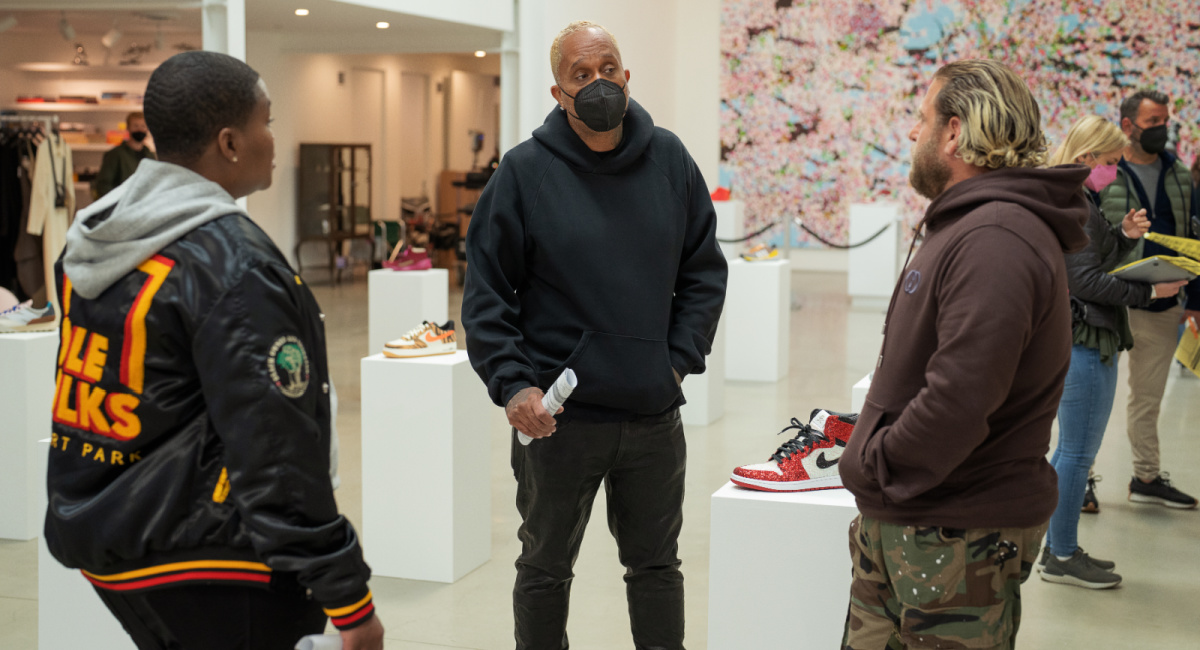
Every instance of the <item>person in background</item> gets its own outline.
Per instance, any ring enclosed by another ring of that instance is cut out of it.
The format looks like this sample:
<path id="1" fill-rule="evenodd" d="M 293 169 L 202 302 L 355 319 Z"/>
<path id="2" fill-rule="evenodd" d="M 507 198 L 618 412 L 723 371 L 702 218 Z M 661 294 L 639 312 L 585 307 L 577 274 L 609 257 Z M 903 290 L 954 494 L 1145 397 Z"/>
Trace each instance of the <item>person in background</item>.
<path id="1" fill-rule="evenodd" d="M 1200 278 L 1186 286 L 1188 308 L 1181 306 L 1180 295 L 1160 296 L 1145 307 L 1135 307 L 1128 312 L 1134 344 L 1128 355 L 1130 393 L 1127 410 L 1127 432 L 1131 446 L 1134 474 L 1129 485 L 1130 502 L 1156 504 L 1179 509 L 1197 508 L 1197 499 L 1176 488 L 1161 467 L 1158 425 L 1161 404 L 1179 336 L 1179 326 L 1189 316 L 1200 318 Z M 1111 223 L 1118 224 L 1130 210 L 1146 210 L 1151 232 L 1182 237 L 1192 236 L 1190 221 L 1194 209 L 1189 169 L 1166 149 L 1170 116 L 1169 96 L 1153 90 L 1141 90 L 1130 95 L 1120 105 L 1121 129 L 1130 140 L 1117 167 L 1116 179 L 1101 192 L 1102 212 Z M 1122 261 L 1121 265 L 1157 255 L 1177 255 L 1172 250 L 1142 239 Z"/>
<path id="2" fill-rule="evenodd" d="M 1021 586 L 1031 572 L 1056 501 L 1056 476 L 1047 459 L 1051 429 L 1071 356 L 1069 293 L 1064 254 L 1086 247 L 1087 200 L 1080 190 L 1089 173 L 1085 166 L 1045 168 L 1046 146 L 1038 106 L 1028 87 L 1012 70 L 993 60 L 963 60 L 946 65 L 935 74 L 908 138 L 914 142 L 910 182 L 917 192 L 931 201 L 923 220 L 926 236 L 894 290 L 884 329 L 884 341 L 866 400 L 838 468 L 861 513 L 849 527 L 853 575 L 843 647 L 849 650 L 896 648 L 1013 648 L 1021 619 Z"/>
<path id="3" fill-rule="evenodd" d="M 134 174 L 141 161 L 145 159 L 156 159 L 155 153 L 147 146 L 146 139 L 150 135 L 143 112 L 133 112 L 126 117 L 128 136 L 122 143 L 104 154 L 100 170 L 94 182 L 94 198 L 101 198 Z"/>
<path id="4" fill-rule="evenodd" d="M 338 511 L 331 480 L 331 391 L 322 313 L 316 300 L 276 246 L 235 201 L 272 185 L 275 149 L 269 93 L 259 75 L 243 62 L 223 54 L 195 51 L 174 55 L 151 74 L 144 102 L 163 160 L 144 162 L 124 184 L 78 214 L 56 273 L 64 310 L 56 395 L 52 411 L 47 483 L 49 497 L 44 537 L 54 558 L 82 574 L 140 649 L 289 650 L 304 636 L 324 632 L 328 618 L 339 631 L 344 650 L 380 650 L 384 633 L 368 586 L 369 574 L 354 527 Z"/>
<path id="5" fill-rule="evenodd" d="M 1194 190 L 1200 191 L 1200 154 L 1197 154 L 1191 168 L 1191 176 Z M 1195 208 L 1195 200 L 1192 201 Z"/>
<path id="6" fill-rule="evenodd" d="M 1076 122 L 1050 160 L 1050 165 L 1083 164 L 1092 169 L 1084 190 L 1089 199 L 1088 246 L 1082 251 L 1065 256 L 1073 315 L 1073 345 L 1063 395 L 1058 407 L 1059 436 L 1052 462 L 1058 477 L 1058 505 L 1051 518 L 1045 548 L 1039 562 L 1040 576 L 1045 581 L 1096 589 L 1114 587 L 1122 581 L 1113 562 L 1093 558 L 1077 545 L 1078 523 L 1091 468 L 1105 433 L 1116 390 L 1119 353 L 1134 346 L 1125 305 L 1145 307 L 1156 297 L 1174 296 L 1186 282 L 1151 284 L 1126 281 L 1108 274 L 1133 248 L 1150 226 L 1144 210 L 1129 210 L 1119 226 L 1110 225 L 1100 210 L 1099 194 L 1116 177 L 1116 167 L 1129 140 L 1116 125 L 1091 114 Z"/>

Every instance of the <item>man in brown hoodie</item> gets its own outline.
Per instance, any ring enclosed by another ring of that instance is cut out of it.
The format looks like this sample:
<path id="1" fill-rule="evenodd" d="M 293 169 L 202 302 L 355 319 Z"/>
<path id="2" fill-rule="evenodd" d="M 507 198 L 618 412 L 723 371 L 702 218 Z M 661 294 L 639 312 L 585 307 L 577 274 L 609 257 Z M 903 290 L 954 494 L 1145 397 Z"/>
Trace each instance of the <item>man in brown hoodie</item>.
<path id="1" fill-rule="evenodd" d="M 1045 458 L 1070 356 L 1071 325 L 1064 251 L 1073 252 L 1086 245 L 1087 203 L 1080 189 L 1089 172 L 1083 165 L 1044 169 L 1046 147 L 1036 101 L 1023 81 L 1002 64 L 989 60 L 967 60 L 946 65 L 934 76 L 909 137 L 915 144 L 910 182 L 919 193 L 933 200 L 924 217 L 925 239 L 897 285 L 887 314 L 884 343 L 867 400 L 839 467 L 845 485 L 855 496 L 861 513 L 849 528 L 854 575 L 844 648 L 859 650 L 891 648 L 1012 648 L 1020 619 L 1019 585 L 1027 579 L 1057 499 L 1055 472 Z"/>

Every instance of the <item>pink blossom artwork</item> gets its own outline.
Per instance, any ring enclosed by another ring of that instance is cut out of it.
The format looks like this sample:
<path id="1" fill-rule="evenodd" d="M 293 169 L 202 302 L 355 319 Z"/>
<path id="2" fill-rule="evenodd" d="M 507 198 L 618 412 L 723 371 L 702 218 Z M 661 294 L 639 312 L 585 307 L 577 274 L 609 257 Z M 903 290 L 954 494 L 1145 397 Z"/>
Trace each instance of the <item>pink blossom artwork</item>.
<path id="1" fill-rule="evenodd" d="M 927 204 L 908 185 L 911 131 L 919 102 L 935 71 L 946 63 L 967 58 L 994 58 L 1007 64 L 1026 80 L 1039 104 L 1044 128 L 1053 149 L 1076 119 L 1092 112 L 1117 122 L 1120 99 L 1140 88 L 1153 87 L 1172 98 L 1172 146 L 1190 166 L 1200 144 L 1200 98 L 1195 84 L 1200 66 L 1200 6 L 1193 0 L 1144 0 L 1124 3 L 1090 0 L 723 0 L 721 36 L 721 184 L 746 203 L 747 233 L 795 215 L 828 240 L 846 242 L 850 203 L 889 200 L 901 202 L 907 223 L 917 223 Z M 797 232 L 793 244 L 818 245 L 809 235 Z M 782 228 L 763 236 L 782 241 Z"/>

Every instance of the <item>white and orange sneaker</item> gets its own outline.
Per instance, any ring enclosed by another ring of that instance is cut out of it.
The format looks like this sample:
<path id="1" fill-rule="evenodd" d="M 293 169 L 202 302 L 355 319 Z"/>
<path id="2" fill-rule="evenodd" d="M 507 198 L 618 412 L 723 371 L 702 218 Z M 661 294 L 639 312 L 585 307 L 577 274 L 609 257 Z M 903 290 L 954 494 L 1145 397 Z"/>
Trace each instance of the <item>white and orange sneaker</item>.
<path id="1" fill-rule="evenodd" d="M 731 480 L 735 485 L 756 490 L 779 492 L 793 492 L 843 488 L 837 465 L 857 421 L 857 414 L 841 414 L 818 409 L 813 411 L 809 424 L 805 425 L 795 418 L 780 433 L 797 428 L 798 433 L 778 449 L 766 463 L 738 467 L 732 472 Z"/>
<path id="2" fill-rule="evenodd" d="M 384 355 L 391 358 L 412 358 L 448 354 L 453 354 L 457 349 L 455 322 L 451 320 L 442 325 L 426 321 L 420 326 L 410 331 L 401 338 L 387 342 L 383 350 Z"/>

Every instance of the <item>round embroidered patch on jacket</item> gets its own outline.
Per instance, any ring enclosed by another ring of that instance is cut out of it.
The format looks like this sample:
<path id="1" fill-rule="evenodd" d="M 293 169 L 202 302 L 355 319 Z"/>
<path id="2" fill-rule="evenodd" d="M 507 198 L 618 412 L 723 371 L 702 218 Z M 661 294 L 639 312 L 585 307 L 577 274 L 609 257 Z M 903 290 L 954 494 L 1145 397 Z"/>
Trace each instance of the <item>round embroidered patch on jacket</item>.
<path id="1" fill-rule="evenodd" d="M 310 372 L 309 361 L 302 342 L 296 336 L 284 336 L 277 339 L 270 349 L 267 361 L 268 372 L 272 380 L 284 395 L 290 398 L 299 398 L 305 394 L 310 380 Z"/>
<path id="2" fill-rule="evenodd" d="M 905 292 L 911 294 L 915 293 L 920 284 L 921 278 L 920 272 L 916 270 L 911 270 L 907 275 L 903 287 Z"/>

